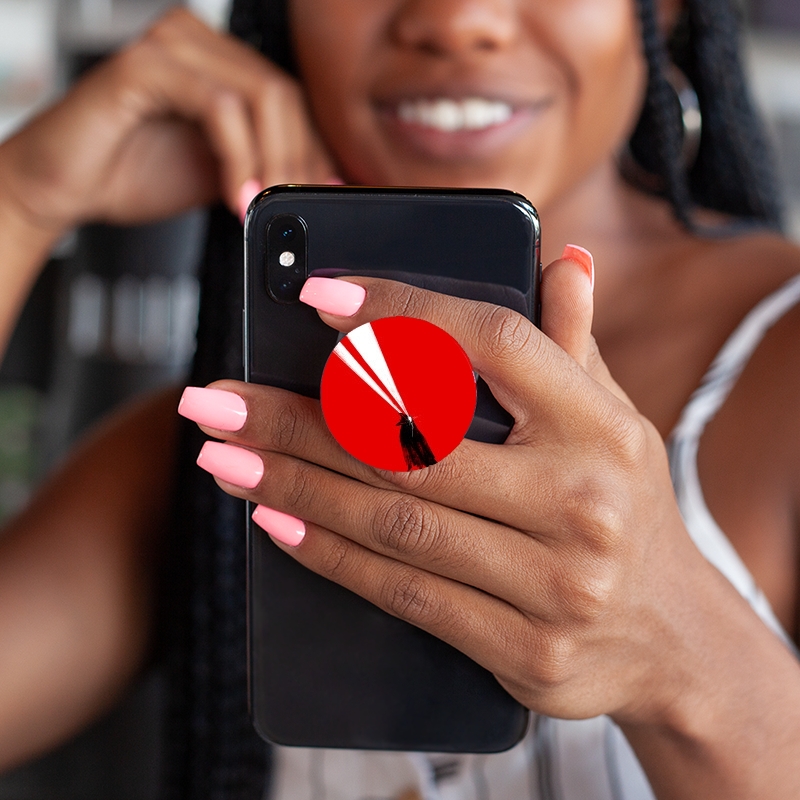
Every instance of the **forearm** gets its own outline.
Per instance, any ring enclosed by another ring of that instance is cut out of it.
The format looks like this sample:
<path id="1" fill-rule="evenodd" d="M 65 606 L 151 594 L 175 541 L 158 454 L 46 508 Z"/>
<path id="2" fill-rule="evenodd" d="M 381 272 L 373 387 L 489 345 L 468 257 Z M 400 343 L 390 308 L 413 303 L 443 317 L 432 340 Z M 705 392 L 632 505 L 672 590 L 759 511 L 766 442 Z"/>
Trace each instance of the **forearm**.
<path id="1" fill-rule="evenodd" d="M 673 672 L 691 677 L 673 686 L 673 695 L 659 724 L 650 725 L 619 721 L 647 773 L 659 800 L 740 800 L 780 800 L 800 796 L 800 666 L 791 650 L 758 618 L 720 575 L 708 567 L 709 577 L 703 592 L 694 597 L 698 613 L 680 621 L 685 635 L 682 645 L 685 662 Z M 708 611 L 719 607 L 720 613 Z"/>
<path id="2" fill-rule="evenodd" d="M 171 483 L 175 397 L 170 393 L 107 424 L 55 475 L 0 540 L 0 771 L 62 742 L 106 709 L 140 668 L 149 650 L 153 621 L 153 603 L 161 536 L 164 530 Z"/>
<path id="3" fill-rule="evenodd" d="M 39 224 L 15 199 L 4 176 L 3 170 L 5 154 L 4 148 L 0 145 L 0 288 L 0 359 L 4 353 L 18 316 L 33 284 L 52 249 L 64 231 L 58 228 Z"/>

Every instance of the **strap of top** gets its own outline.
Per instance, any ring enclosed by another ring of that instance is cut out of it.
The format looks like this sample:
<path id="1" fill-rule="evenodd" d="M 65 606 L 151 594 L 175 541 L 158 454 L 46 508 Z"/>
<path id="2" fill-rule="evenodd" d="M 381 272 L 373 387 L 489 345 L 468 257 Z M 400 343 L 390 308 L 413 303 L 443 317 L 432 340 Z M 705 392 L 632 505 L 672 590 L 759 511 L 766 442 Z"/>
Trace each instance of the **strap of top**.
<path id="1" fill-rule="evenodd" d="M 750 311 L 731 335 L 714 360 L 700 384 L 684 409 L 671 437 L 675 439 L 700 436 L 708 423 L 726 400 L 741 373 L 769 329 L 800 300 L 800 275 L 796 275 L 762 300 Z"/>
<path id="2" fill-rule="evenodd" d="M 672 478 L 679 506 L 689 533 L 705 557 L 722 572 L 769 626 L 789 644 L 789 639 L 777 620 L 766 598 L 709 511 L 703 495 L 697 468 L 697 455 L 700 438 L 706 426 L 726 400 L 750 358 L 770 328 L 800 301 L 800 274 L 758 303 L 748 314 L 725 343 L 685 408 L 667 443 Z"/>

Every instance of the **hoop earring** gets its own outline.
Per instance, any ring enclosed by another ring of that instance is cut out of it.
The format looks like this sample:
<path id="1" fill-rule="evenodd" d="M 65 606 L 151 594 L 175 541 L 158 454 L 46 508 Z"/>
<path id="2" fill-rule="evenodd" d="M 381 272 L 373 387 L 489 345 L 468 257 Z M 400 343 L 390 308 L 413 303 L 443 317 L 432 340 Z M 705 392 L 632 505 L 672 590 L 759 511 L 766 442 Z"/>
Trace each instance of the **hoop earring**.
<path id="1" fill-rule="evenodd" d="M 682 129 L 681 161 L 685 174 L 689 173 L 695 164 L 699 151 L 702 132 L 702 115 L 697 93 L 686 75 L 674 63 L 670 63 L 665 72 L 665 78 L 675 95 L 680 111 L 680 122 Z M 652 192 L 659 193 L 665 189 L 665 183 L 663 177 L 649 171 L 636 160 L 631 150 L 630 143 L 626 143 L 619 159 L 620 173 L 632 184 Z"/>

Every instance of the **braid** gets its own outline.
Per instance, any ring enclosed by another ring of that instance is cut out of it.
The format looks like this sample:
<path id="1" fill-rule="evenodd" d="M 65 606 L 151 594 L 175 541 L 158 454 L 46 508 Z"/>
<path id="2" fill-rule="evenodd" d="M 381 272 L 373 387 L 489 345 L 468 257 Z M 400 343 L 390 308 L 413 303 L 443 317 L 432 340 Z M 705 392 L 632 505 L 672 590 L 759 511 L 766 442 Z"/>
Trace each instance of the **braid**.
<path id="1" fill-rule="evenodd" d="M 664 193 L 671 203 L 678 219 L 689 227 L 692 203 L 687 177 L 681 163 L 682 133 L 679 104 L 666 75 L 669 56 L 665 40 L 660 31 L 654 0 L 640 0 L 640 14 L 644 54 L 648 64 L 648 84 L 640 120 L 630 142 L 631 151 L 634 157 L 647 171 L 660 177 L 664 185 Z"/>
<path id="2" fill-rule="evenodd" d="M 230 32 L 248 42 L 276 64 L 291 74 L 297 74 L 293 56 L 291 38 L 288 21 L 287 0 L 235 0 L 231 11 Z"/>
<path id="3" fill-rule="evenodd" d="M 634 157 L 646 170 L 661 178 L 664 195 L 670 202 L 678 219 L 690 228 L 693 206 L 698 205 L 777 228 L 781 218 L 779 195 L 763 130 L 749 98 L 739 53 L 739 20 L 730 0 L 687 0 L 686 10 L 669 43 L 665 42 L 658 26 L 655 0 L 639 0 L 644 51 L 648 64 L 648 87 L 641 118 L 631 139 L 631 150 Z M 697 160 L 687 176 L 681 159 L 682 127 L 677 97 L 664 76 L 668 57 L 684 71 L 696 90 L 703 118 L 703 131 Z"/>
<path id="4" fill-rule="evenodd" d="M 751 102 L 740 57 L 740 20 L 733 3 L 728 0 L 693 0 L 688 7 L 688 25 L 693 32 L 694 51 L 675 52 L 675 61 L 685 68 L 696 88 L 703 108 L 704 136 L 696 164 L 691 176 L 692 190 L 699 203 L 737 216 L 754 218 L 776 228 L 780 228 L 781 214 L 780 197 L 764 130 Z"/>

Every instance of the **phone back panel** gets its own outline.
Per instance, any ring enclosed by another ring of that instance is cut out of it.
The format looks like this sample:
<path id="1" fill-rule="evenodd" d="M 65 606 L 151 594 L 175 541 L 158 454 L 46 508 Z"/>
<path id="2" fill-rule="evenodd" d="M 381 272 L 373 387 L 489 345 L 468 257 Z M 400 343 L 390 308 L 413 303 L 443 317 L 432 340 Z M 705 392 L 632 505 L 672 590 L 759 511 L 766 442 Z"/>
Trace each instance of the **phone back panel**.
<path id="1" fill-rule="evenodd" d="M 305 569 L 271 543 L 268 536 L 248 519 L 249 553 L 249 634 L 251 711 L 258 732 L 267 740 L 286 745 L 450 752 L 493 752 L 509 748 L 522 737 L 528 712 L 507 694 L 488 671 L 442 641 L 380 610 L 349 591 Z M 275 302 L 266 279 L 267 230 L 271 220 L 288 213 L 305 222 L 307 264 L 302 265 L 309 275 L 366 274 L 388 277 L 455 295 L 507 305 L 536 320 L 538 314 L 539 226 L 534 209 L 517 194 L 487 191 L 355 189 L 340 187 L 279 187 L 261 195 L 248 214 L 246 232 L 245 364 L 247 379 L 318 397 L 322 370 L 339 334 L 322 323 L 315 310 L 298 302 Z M 502 441 L 513 421 L 496 403 L 485 385 L 480 386 L 476 417 L 468 435 L 487 441 Z"/>

